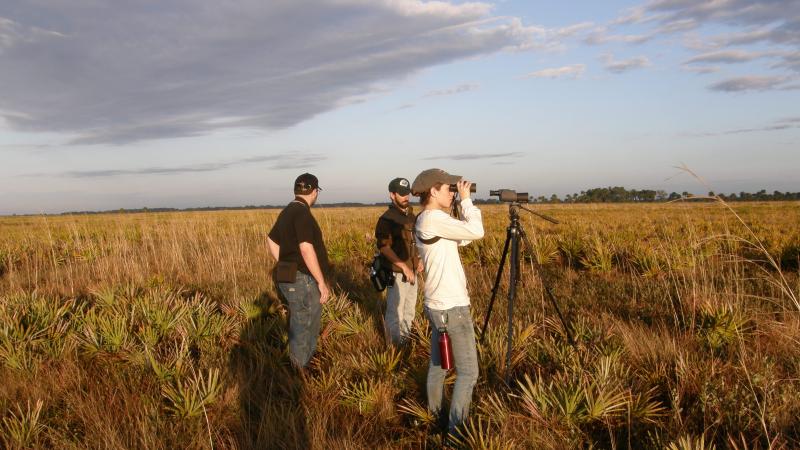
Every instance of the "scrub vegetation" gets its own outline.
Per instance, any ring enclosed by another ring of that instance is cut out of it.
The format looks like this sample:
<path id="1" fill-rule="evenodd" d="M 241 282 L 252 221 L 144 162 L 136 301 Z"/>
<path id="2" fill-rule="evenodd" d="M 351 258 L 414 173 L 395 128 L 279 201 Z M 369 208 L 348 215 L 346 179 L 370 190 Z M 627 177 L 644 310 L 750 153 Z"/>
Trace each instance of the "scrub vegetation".
<path id="1" fill-rule="evenodd" d="M 373 227 L 383 208 L 313 208 L 322 229 L 333 266 L 333 296 L 323 310 L 323 325 L 318 350 L 307 373 L 298 374 L 289 364 L 286 348 L 286 311 L 270 278 L 273 266 L 265 239 L 278 210 L 9 217 L 0 219 L 0 446 L 7 448 L 251 448 L 440 448 L 436 420 L 425 409 L 425 382 L 429 349 L 428 324 L 418 315 L 411 344 L 400 351 L 386 346 L 382 319 L 384 303 L 368 281 L 366 268 L 374 252 Z M 485 342 L 479 344 L 480 374 L 469 421 L 459 441 L 465 448 L 674 448 L 795 448 L 800 446 L 800 227 L 800 202 L 726 204 L 718 198 L 713 202 L 654 204 L 581 204 L 533 206 L 562 221 L 556 226 L 523 213 L 522 221 L 534 246 L 522 261 L 511 363 L 506 366 L 506 273 Z M 481 326 L 504 243 L 508 207 L 483 205 L 486 238 L 462 249 L 476 328 Z M 553 290 L 574 331 L 577 345 L 573 348 L 543 292 L 542 279 Z M 543 266 L 542 278 L 534 271 L 534 260 Z"/>

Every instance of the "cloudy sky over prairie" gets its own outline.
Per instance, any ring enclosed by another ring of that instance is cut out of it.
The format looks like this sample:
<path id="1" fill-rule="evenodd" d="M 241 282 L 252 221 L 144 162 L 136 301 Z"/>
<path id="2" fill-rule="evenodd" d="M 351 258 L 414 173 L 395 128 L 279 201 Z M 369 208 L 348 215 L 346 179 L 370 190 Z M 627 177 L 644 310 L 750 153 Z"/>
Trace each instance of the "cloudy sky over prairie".
<path id="1" fill-rule="evenodd" d="M 607 185 L 704 193 L 708 188 L 674 168 L 684 163 L 718 192 L 800 190 L 800 1 L 689 0 L 544 2 L 531 0 L 483 2 L 390 0 L 192 1 L 11 0 L 0 7 L 0 214 L 149 207 L 181 207 L 286 203 L 294 177 L 307 170 L 318 175 L 324 189 L 321 202 L 384 201 L 387 182 L 396 175 L 412 178 L 423 169 L 438 166 L 477 182 L 481 198 L 489 188 L 511 188 L 536 194 L 565 194 Z"/>

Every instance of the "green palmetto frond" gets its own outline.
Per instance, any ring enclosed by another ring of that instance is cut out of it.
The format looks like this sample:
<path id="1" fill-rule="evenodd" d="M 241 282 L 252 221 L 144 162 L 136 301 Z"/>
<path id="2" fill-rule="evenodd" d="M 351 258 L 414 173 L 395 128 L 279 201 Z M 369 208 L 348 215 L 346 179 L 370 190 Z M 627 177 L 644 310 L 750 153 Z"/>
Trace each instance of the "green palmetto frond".
<path id="1" fill-rule="evenodd" d="M 434 426 L 436 423 L 436 416 L 424 406 L 412 399 L 403 399 L 398 406 L 398 411 L 410 417 L 413 423 L 417 425 L 421 425 Z"/>
<path id="2" fill-rule="evenodd" d="M 491 424 L 479 418 L 473 418 L 459 428 L 452 439 L 454 444 L 458 447 L 480 450 L 501 450 L 510 449 L 515 447 L 513 441 L 506 439 L 495 431 L 491 429 Z"/>
<path id="3" fill-rule="evenodd" d="M 657 388 L 655 387 L 646 392 L 640 392 L 632 395 L 631 398 L 629 408 L 631 419 L 646 423 L 658 423 L 658 419 L 662 418 L 668 413 L 668 409 L 660 402 L 653 399 L 655 397 Z"/>
<path id="4" fill-rule="evenodd" d="M 542 420 L 547 416 L 551 407 L 551 402 L 543 383 L 538 380 L 535 383 L 528 374 L 525 374 L 522 380 L 517 381 L 520 393 L 515 395 L 521 402 L 524 409 L 528 416 L 535 419 Z"/>
<path id="5" fill-rule="evenodd" d="M 581 259 L 585 253 L 585 245 L 583 239 L 580 235 L 578 230 L 574 229 L 560 236 L 557 243 L 559 251 L 562 253 L 566 260 L 568 265 L 576 265 Z"/>
<path id="6" fill-rule="evenodd" d="M 172 383 L 162 385 L 162 394 L 168 401 L 167 411 L 179 418 L 189 418 L 198 416 L 204 413 L 206 407 L 214 403 L 222 387 L 219 377 L 219 369 L 214 368 L 207 371 L 205 375 L 197 373 L 187 380 L 180 378 L 175 379 Z"/>
<path id="7" fill-rule="evenodd" d="M 361 379 L 363 380 L 347 383 L 343 389 L 341 395 L 340 403 L 351 408 L 356 410 L 362 414 L 368 414 L 375 410 L 380 396 L 378 383 L 374 380 L 370 379 Z"/>
<path id="8" fill-rule="evenodd" d="M 696 436 L 686 435 L 671 443 L 667 447 L 668 450 L 713 450 L 716 448 L 714 444 L 705 442 L 704 436 Z"/>
<path id="9" fill-rule="evenodd" d="M 609 272 L 613 269 L 614 251 L 611 245 L 603 240 L 599 236 L 595 236 L 589 243 L 589 244 L 580 260 L 583 266 L 594 272 Z"/>
<path id="10" fill-rule="evenodd" d="M 35 354 L 31 351 L 27 345 L 18 345 L 7 339 L 2 339 L 0 342 L 0 359 L 6 367 L 14 370 L 23 371 L 31 371 L 36 367 L 38 360 Z"/>
<path id="11" fill-rule="evenodd" d="M 343 336 L 348 336 L 359 335 L 366 332 L 369 325 L 355 314 L 350 314 L 342 317 L 336 321 L 335 328 L 337 333 Z"/>
<path id="12" fill-rule="evenodd" d="M 593 379 L 595 384 L 602 388 L 617 383 L 621 380 L 625 380 L 629 378 L 630 368 L 621 361 L 622 350 L 616 350 L 608 354 L 601 356 L 594 363 L 594 368 Z"/>
<path id="13" fill-rule="evenodd" d="M 664 265 L 659 257 L 654 250 L 648 247 L 637 245 L 632 248 L 630 258 L 636 272 L 642 276 L 648 278 L 652 278 L 656 277 L 664 272 Z"/>
<path id="14" fill-rule="evenodd" d="M 584 390 L 585 400 L 586 404 L 585 411 L 587 421 L 603 421 L 607 423 L 624 416 L 629 404 L 629 399 L 627 393 L 618 387 L 607 385 L 603 387 L 594 384 Z"/>
<path id="15" fill-rule="evenodd" d="M 388 375 L 394 373 L 398 368 L 402 359 L 402 353 L 396 347 L 389 347 L 386 351 L 375 353 L 371 353 L 367 356 L 371 366 L 371 369 L 376 375 L 381 376 Z"/>
<path id="16" fill-rule="evenodd" d="M 552 236 L 535 233 L 529 237 L 533 248 L 534 249 L 529 249 L 538 264 L 543 265 L 547 265 L 555 261 L 559 253 L 559 246 L 555 239 Z"/>
<path id="17" fill-rule="evenodd" d="M 17 405 L 17 410 L 10 412 L 9 416 L 3 418 L 3 436 L 8 448 L 28 448 L 34 445 L 39 434 L 46 429 L 45 425 L 40 422 L 40 416 L 43 405 L 42 400 L 37 400 L 32 409 L 29 400 L 24 411 L 21 405 Z"/>
<path id="18" fill-rule="evenodd" d="M 476 405 L 477 415 L 487 421 L 502 424 L 512 415 L 511 400 L 506 394 L 495 393 L 487 394 L 481 397 Z"/>
<path id="19" fill-rule="evenodd" d="M 743 313 L 731 307 L 713 308 L 709 307 L 702 312 L 699 327 L 699 333 L 708 347 L 714 350 L 718 350 L 734 342 L 744 333 L 750 328 L 751 320 Z"/>

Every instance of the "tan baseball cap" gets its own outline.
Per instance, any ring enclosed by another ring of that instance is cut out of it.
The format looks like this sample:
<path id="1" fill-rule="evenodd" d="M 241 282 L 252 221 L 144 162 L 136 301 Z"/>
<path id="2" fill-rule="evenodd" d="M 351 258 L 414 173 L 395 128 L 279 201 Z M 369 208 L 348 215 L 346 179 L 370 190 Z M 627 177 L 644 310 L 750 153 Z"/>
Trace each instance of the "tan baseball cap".
<path id="1" fill-rule="evenodd" d="M 422 171 L 415 179 L 412 185 L 411 190 L 414 195 L 418 196 L 423 192 L 427 191 L 437 183 L 448 184 L 453 184 L 461 180 L 463 176 L 457 175 L 452 175 L 441 169 L 434 168 Z"/>

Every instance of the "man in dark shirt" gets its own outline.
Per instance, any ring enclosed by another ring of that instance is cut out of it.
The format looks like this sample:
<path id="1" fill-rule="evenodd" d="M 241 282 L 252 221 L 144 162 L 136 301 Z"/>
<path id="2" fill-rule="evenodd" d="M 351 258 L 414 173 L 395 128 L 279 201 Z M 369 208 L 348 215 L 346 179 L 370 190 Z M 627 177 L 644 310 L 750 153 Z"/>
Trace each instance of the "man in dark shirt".
<path id="1" fill-rule="evenodd" d="M 392 203 L 377 222 L 375 231 L 376 243 L 382 257 L 384 265 L 392 267 L 395 279 L 394 284 L 387 289 L 385 320 L 392 343 L 398 346 L 404 344 L 409 337 L 412 323 L 416 310 L 417 292 L 416 273 L 422 271 L 422 266 L 419 260 L 413 240 L 413 228 L 415 221 L 415 216 L 409 202 L 411 190 L 409 181 L 404 178 L 396 178 L 389 183 L 389 196 Z"/>
<path id="2" fill-rule="evenodd" d="M 288 302 L 290 315 L 289 326 L 289 351 L 293 364 L 301 368 L 306 366 L 315 351 L 320 328 L 321 306 L 328 300 L 330 293 L 325 277 L 329 270 L 327 253 L 319 226 L 310 211 L 310 207 L 315 203 L 321 190 L 317 177 L 306 172 L 295 179 L 294 189 L 295 199 L 281 211 L 268 237 L 269 251 L 277 261 L 276 274 L 279 289 Z"/>

